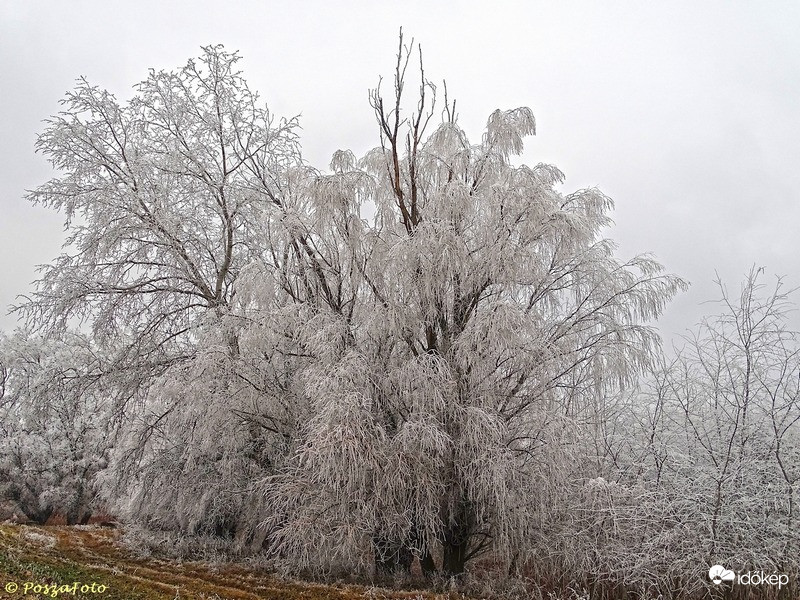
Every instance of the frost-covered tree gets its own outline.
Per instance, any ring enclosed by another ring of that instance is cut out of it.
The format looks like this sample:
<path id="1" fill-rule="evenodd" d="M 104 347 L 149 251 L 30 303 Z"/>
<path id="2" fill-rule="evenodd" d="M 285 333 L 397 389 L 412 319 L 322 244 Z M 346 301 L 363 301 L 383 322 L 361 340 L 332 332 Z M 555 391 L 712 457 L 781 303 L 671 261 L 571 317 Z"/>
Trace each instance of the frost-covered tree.
<path id="1" fill-rule="evenodd" d="M 238 352 L 232 355 L 224 334 L 230 327 L 223 325 L 211 328 L 200 337 L 201 347 L 192 358 L 173 366 L 151 384 L 143 410 L 129 415 L 102 481 L 109 502 L 124 520 L 142 523 L 153 529 L 234 538 L 238 549 L 260 549 L 266 533 L 257 527 L 265 515 L 264 497 L 255 483 L 276 472 L 293 446 L 298 423 L 308 418 L 308 405 L 292 379 L 291 355 L 295 352 L 292 342 L 270 334 L 266 327 L 237 329 Z"/>
<path id="2" fill-rule="evenodd" d="M 194 467 L 210 475 L 203 456 L 218 454 L 204 445 L 220 440 L 210 428 L 219 422 L 204 415 L 210 397 L 218 398 L 228 432 L 242 425 L 233 438 L 253 447 L 261 438 L 261 409 L 225 403 L 232 390 L 219 391 L 229 378 L 215 379 L 224 364 L 236 363 L 239 347 L 237 336 L 247 315 L 236 311 L 236 279 L 249 264 L 259 265 L 277 249 L 269 241 L 274 212 L 283 220 L 285 199 L 304 172 L 296 136 L 297 121 L 275 119 L 237 70 L 238 55 L 212 45 L 178 71 L 152 71 L 126 102 L 82 79 L 63 101 L 64 110 L 50 119 L 36 145 L 59 173 L 29 195 L 30 200 L 65 213 L 68 236 L 64 254 L 43 269 L 35 292 L 18 308 L 35 330 L 58 336 L 70 323 L 84 322 L 97 344 L 114 347 L 113 359 L 102 363 L 117 383 L 115 412 L 125 419 L 114 455 L 114 469 L 102 477 L 108 499 L 127 499 L 147 488 L 157 504 L 142 503 L 140 509 L 158 523 L 168 519 L 157 507 L 171 507 L 170 518 L 187 530 L 220 519 L 191 516 L 188 512 L 205 513 L 195 501 L 164 503 L 172 497 L 146 476 L 159 469 L 165 487 L 177 480 L 205 481 Z M 214 479 L 231 497 L 248 474 L 233 475 L 241 456 L 224 468 L 227 477 Z M 210 434 L 191 438 L 191 449 L 179 444 L 194 417 Z M 171 462 L 165 463 L 164 436 L 172 440 Z M 185 498 L 192 498 L 194 488 L 186 487 Z M 305 253 L 299 241 L 292 250 Z"/>
<path id="3" fill-rule="evenodd" d="M 549 542 L 566 561 L 541 561 L 538 568 L 555 572 L 583 572 L 587 588 L 593 581 L 609 587 L 620 584 L 645 596 L 706 597 L 708 565 L 722 564 L 737 571 L 757 569 L 788 574 L 793 581 L 798 570 L 797 492 L 800 481 L 800 341 L 787 322 L 792 298 L 779 278 L 773 287 L 765 285 L 759 271 L 751 271 L 735 294 L 720 282 L 719 313 L 704 318 L 669 358 L 663 357 L 637 388 L 607 402 L 611 412 L 599 419 L 598 465 L 583 476 L 583 489 L 566 503 L 573 519 Z M 797 589 L 783 588 L 786 597 L 797 597 Z"/>
<path id="4" fill-rule="evenodd" d="M 738 296 L 732 296 L 720 282 L 722 313 L 704 320 L 667 368 L 656 379 L 652 389 L 660 408 L 648 464 L 648 473 L 665 485 L 684 490 L 684 499 L 691 498 L 700 519 L 708 525 L 699 542 L 708 558 L 715 562 L 782 565 L 786 556 L 796 555 L 798 544 L 797 488 L 800 481 L 800 351 L 798 334 L 787 326 L 787 314 L 792 304 L 780 280 L 767 294 L 759 272 L 752 270 L 743 283 Z"/>
<path id="5" fill-rule="evenodd" d="M 234 294 L 233 284 L 243 266 L 258 258 L 264 248 L 263 213 L 282 196 L 289 183 L 287 174 L 299 161 L 294 121 L 276 120 L 236 70 L 238 55 L 225 52 L 221 46 L 208 46 L 201 57 L 175 72 L 153 71 L 136 88 L 133 98 L 121 103 L 112 94 L 81 79 L 62 102 L 64 110 L 50 120 L 36 147 L 57 169 L 59 175 L 29 194 L 30 201 L 64 212 L 68 235 L 64 254 L 44 268 L 34 294 L 19 308 L 36 328 L 62 327 L 72 319 L 88 320 L 96 337 L 104 339 L 126 339 L 134 360 L 162 365 L 193 353 L 195 328 L 206 319 L 216 320 L 227 311 Z"/>
<path id="6" fill-rule="evenodd" d="M 654 317 L 684 284 L 647 255 L 622 262 L 613 257 L 614 245 L 600 235 L 609 222 L 610 199 L 593 188 L 564 195 L 556 189 L 564 176 L 552 165 L 514 166 L 511 161 L 536 126 L 529 108 L 493 112 L 480 144 L 471 144 L 457 122 L 454 104 L 445 103 L 444 120 L 427 135 L 434 112 L 435 89 L 422 72 L 417 107 L 407 119 L 401 113 L 410 50 L 401 43 L 391 100 L 387 104 L 378 88 L 371 95 L 382 143 L 358 162 L 348 151 L 335 154 L 331 173 L 309 184 L 306 223 L 318 254 L 319 271 L 311 262 L 287 277 L 315 282 L 292 299 L 305 305 L 308 317 L 295 334 L 302 352 L 313 358 L 301 373 L 311 411 L 291 462 L 264 486 L 274 512 L 265 524 L 272 532 L 273 548 L 307 566 L 375 562 L 379 569 L 408 568 L 415 554 L 425 569 L 460 574 L 469 560 L 490 548 L 507 559 L 524 558 L 554 503 L 576 425 L 588 417 L 598 398 L 633 380 L 658 347 L 658 336 L 644 322 Z M 372 223 L 357 219 L 359 200 L 370 199 L 377 209 Z"/>
<path id="7" fill-rule="evenodd" d="M 105 358 L 85 335 L 69 332 L 58 338 L 46 338 L 18 333 L 0 337 L 0 368 L 4 374 L 0 400 L 0 499 L 14 502 L 29 519 L 43 524 L 53 512 L 61 513 L 69 524 L 86 522 L 96 508 L 95 501 L 97 493 L 94 476 L 107 465 L 114 425 L 113 410 L 113 394 L 100 380 Z"/>

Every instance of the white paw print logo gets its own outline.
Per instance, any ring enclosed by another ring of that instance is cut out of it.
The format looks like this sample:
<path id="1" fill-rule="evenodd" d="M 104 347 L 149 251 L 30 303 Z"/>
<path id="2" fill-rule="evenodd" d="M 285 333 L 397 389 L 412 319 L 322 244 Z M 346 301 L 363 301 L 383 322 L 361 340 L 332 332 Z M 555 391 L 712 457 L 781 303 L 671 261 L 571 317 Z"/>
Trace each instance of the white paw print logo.
<path id="1" fill-rule="evenodd" d="M 735 577 L 735 573 L 731 570 L 726 569 L 720 565 L 714 565 L 709 570 L 709 577 L 712 582 L 717 585 L 721 584 L 723 582 L 733 581 Z"/>

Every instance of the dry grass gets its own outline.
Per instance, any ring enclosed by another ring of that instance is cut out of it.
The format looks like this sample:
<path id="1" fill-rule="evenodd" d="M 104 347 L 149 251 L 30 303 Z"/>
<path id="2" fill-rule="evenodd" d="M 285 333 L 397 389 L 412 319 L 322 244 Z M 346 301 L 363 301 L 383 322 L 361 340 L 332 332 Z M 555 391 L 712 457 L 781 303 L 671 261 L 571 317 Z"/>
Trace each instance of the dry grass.
<path id="1" fill-rule="evenodd" d="M 350 585 L 323 585 L 289 580 L 238 565 L 215 565 L 199 562 L 167 560 L 153 557 L 135 557 L 120 544 L 120 531 L 93 526 L 77 527 L 12 525 L 0 525 L 0 599 L 52 598 L 52 595 L 35 594 L 31 591 L 23 595 L 23 587 L 26 582 L 43 585 L 71 585 L 75 582 L 107 586 L 103 593 L 60 593 L 57 598 L 92 598 L 99 600 L 213 599 L 248 600 L 354 600 L 358 599 L 383 600 L 449 600 L 464 597 L 438 594 L 426 591 L 398 591 Z M 5 586 L 13 582 L 21 586 L 17 592 L 9 593 Z"/>

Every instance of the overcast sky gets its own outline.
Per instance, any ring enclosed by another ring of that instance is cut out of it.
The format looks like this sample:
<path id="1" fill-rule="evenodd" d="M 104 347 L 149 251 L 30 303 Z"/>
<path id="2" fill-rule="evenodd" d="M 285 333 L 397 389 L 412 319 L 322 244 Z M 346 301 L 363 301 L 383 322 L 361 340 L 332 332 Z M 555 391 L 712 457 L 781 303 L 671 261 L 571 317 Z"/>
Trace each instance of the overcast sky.
<path id="1" fill-rule="evenodd" d="M 323 169 L 336 149 L 349 147 L 359 156 L 379 142 L 367 95 L 380 76 L 391 77 L 399 27 L 422 44 L 428 78 L 447 81 L 449 96 L 457 98 L 461 124 L 473 141 L 479 141 L 486 119 L 495 108 L 532 107 L 537 120 L 537 136 L 528 140 L 523 161 L 553 163 L 567 175 L 564 191 L 595 185 L 615 200 L 615 226 L 607 231 L 624 258 L 649 250 L 670 270 L 689 280 L 693 288 L 673 302 L 660 323 L 666 338 L 685 330 L 716 307 L 700 304 L 718 296 L 713 283 L 717 271 L 735 293 L 749 266 L 765 266 L 768 282 L 783 274 L 791 287 L 800 282 L 800 2 L 421 2 L 405 0 L 388 9 L 382 2 L 192 2 L 2 1 L 0 14 L 0 329 L 12 329 L 17 322 L 4 311 L 17 295 L 30 291 L 36 265 L 56 257 L 63 239 L 63 217 L 27 203 L 23 193 L 50 177 L 49 165 L 33 149 L 44 119 L 59 110 L 59 101 L 80 75 L 126 99 L 150 68 L 174 69 L 200 54 L 200 46 L 219 43 L 244 55 L 240 64 L 249 83 L 279 116 L 302 115 L 304 156 L 314 165 Z"/>

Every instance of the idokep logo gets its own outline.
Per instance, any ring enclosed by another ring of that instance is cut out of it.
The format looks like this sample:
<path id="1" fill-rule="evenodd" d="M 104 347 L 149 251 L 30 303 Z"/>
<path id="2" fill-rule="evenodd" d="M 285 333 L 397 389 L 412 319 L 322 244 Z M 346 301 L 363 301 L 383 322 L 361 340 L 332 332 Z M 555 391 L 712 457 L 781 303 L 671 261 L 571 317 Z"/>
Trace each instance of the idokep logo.
<path id="1" fill-rule="evenodd" d="M 734 582 L 740 585 L 777 585 L 779 589 L 783 586 L 788 584 L 789 578 L 787 574 L 777 573 L 768 574 L 762 571 L 750 571 L 737 575 L 731 570 L 726 569 L 721 565 L 714 565 L 709 570 L 709 578 L 715 585 L 719 585 L 725 582 Z"/>
<path id="2" fill-rule="evenodd" d="M 735 578 L 735 573 L 731 570 L 726 570 L 723 566 L 719 565 L 713 565 L 709 570 L 709 577 L 714 584 L 718 585 L 723 582 L 733 581 Z"/>

